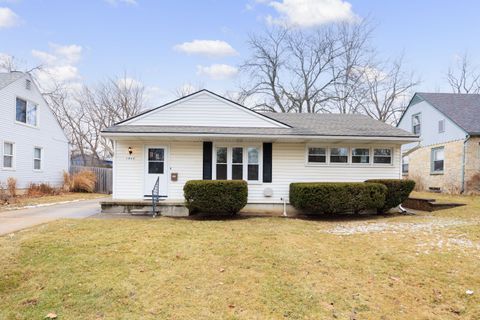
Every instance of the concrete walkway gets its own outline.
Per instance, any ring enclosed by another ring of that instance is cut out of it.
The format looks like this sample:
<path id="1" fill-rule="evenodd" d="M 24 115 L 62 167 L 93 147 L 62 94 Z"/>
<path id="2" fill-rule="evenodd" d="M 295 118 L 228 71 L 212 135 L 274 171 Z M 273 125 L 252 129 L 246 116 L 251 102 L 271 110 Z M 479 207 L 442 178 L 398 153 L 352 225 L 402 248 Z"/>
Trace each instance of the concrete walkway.
<path id="1" fill-rule="evenodd" d="M 98 198 L 100 199 L 87 200 L 48 206 L 0 212 L 0 235 L 4 235 L 23 229 L 58 219 L 65 218 L 85 218 L 100 213 L 100 201 L 105 200 L 104 198 Z"/>

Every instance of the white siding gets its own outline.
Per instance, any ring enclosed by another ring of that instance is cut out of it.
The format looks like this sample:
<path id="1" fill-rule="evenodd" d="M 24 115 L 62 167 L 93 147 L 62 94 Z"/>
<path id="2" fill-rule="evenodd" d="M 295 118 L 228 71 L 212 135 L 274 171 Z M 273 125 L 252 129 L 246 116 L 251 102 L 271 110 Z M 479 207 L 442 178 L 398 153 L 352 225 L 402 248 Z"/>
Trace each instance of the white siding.
<path id="1" fill-rule="evenodd" d="M 425 146 L 452 141 L 464 139 L 466 135 L 463 129 L 459 128 L 457 125 L 435 108 L 425 101 L 422 101 L 409 107 L 403 116 L 401 121 L 398 125 L 398 127 L 407 131 L 412 132 L 412 115 L 419 113 L 421 114 L 421 145 Z M 445 129 L 441 134 L 438 129 L 438 124 L 440 120 L 445 120 Z M 404 146 L 403 149 L 407 150 L 417 145 L 417 143 L 412 143 Z"/>
<path id="2" fill-rule="evenodd" d="M 245 108 L 236 105 L 206 92 L 202 92 L 198 94 L 180 101 L 169 106 L 163 107 L 144 115 L 126 122 L 124 125 L 152 125 L 175 126 L 205 126 L 238 127 L 280 127 L 282 126 L 269 119 L 255 113 Z"/>
<path id="3" fill-rule="evenodd" d="M 26 188 L 30 182 L 40 183 L 42 182 L 57 186 L 61 185 L 63 180 L 63 170 L 68 171 L 68 141 L 50 109 L 33 83 L 30 91 L 25 88 L 25 78 L 21 78 L 0 90 L 0 182 L 5 182 L 8 177 L 13 177 L 17 179 L 17 188 Z M 32 127 L 15 122 L 16 96 L 30 101 L 38 105 L 38 127 Z M 3 141 L 14 142 L 15 144 L 14 170 L 7 169 L 3 169 Z M 33 171 L 33 159 L 34 147 L 41 147 L 43 152 L 42 163 L 42 170 L 38 171 Z"/>
<path id="4" fill-rule="evenodd" d="M 272 156 L 273 176 L 273 183 L 265 183 L 249 184 L 249 203 L 282 203 L 281 197 L 288 197 L 289 183 L 294 182 L 323 181 L 343 181 L 360 182 L 367 179 L 380 178 L 400 178 L 400 145 L 373 145 L 366 142 L 368 147 L 388 147 L 393 148 L 393 164 L 384 166 L 368 165 L 340 165 L 310 166 L 306 165 L 306 145 L 302 143 L 274 143 Z M 196 179 L 202 179 L 202 142 L 172 142 L 168 144 L 164 141 L 133 142 L 123 141 L 118 141 L 114 161 L 114 192 L 113 197 L 117 199 L 141 199 L 143 195 L 144 163 L 143 153 L 144 145 L 169 145 L 169 171 L 178 173 L 179 180 L 175 182 L 169 181 L 168 190 L 168 197 L 175 200 L 183 199 L 183 186 L 186 181 Z M 263 190 L 268 187 L 273 189 L 273 197 L 268 198 L 263 196 Z M 134 151 L 134 159 L 128 159 L 128 149 L 130 145 Z M 365 144 L 357 146 L 365 147 Z M 347 144 L 351 147 L 355 145 Z"/>

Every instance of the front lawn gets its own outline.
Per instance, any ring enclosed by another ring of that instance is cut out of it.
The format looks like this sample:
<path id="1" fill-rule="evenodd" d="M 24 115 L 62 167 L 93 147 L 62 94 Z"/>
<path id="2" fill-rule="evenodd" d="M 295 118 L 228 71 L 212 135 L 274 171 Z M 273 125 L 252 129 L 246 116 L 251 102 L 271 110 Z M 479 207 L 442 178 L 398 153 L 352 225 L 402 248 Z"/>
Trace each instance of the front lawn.
<path id="1" fill-rule="evenodd" d="M 57 314 L 59 319 L 350 319 L 480 319 L 480 198 L 456 197 L 469 206 L 415 216 L 333 218 L 312 220 L 273 218 L 256 218 L 209 221 L 161 218 L 153 219 L 96 219 L 59 221 L 0 238 L 0 319 L 41 319 L 51 312 Z"/>
<path id="2" fill-rule="evenodd" d="M 0 212 L 5 211 L 10 209 L 21 208 L 28 206 L 33 206 L 38 205 L 49 204 L 67 201 L 86 200 L 90 199 L 94 199 L 104 197 L 108 197 L 108 195 L 95 193 L 84 193 L 66 192 L 56 195 L 47 195 L 34 197 L 30 197 L 26 195 L 22 195 L 15 198 L 10 203 L 4 204 L 0 204 Z"/>

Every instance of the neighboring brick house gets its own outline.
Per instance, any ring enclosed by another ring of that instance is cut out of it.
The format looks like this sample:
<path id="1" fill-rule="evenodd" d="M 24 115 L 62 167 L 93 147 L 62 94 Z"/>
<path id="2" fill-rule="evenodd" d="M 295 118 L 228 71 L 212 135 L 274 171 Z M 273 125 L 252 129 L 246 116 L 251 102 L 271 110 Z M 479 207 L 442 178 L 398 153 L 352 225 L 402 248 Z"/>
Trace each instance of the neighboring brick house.
<path id="1" fill-rule="evenodd" d="M 403 175 L 417 181 L 419 189 L 434 190 L 456 193 L 480 191 L 480 94 L 423 93 L 415 93 L 397 126 L 420 136 L 421 142 L 408 144 L 402 147 L 402 169 Z"/>

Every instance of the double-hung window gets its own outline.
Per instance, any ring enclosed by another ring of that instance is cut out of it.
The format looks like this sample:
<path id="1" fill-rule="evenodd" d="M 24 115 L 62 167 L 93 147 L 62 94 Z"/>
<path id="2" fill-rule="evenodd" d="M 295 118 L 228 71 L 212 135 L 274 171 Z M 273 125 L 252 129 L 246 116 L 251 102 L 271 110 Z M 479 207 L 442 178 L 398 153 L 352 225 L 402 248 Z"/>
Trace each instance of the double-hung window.
<path id="1" fill-rule="evenodd" d="M 412 115 L 412 132 L 415 134 L 420 135 L 421 133 L 421 114 L 419 113 Z"/>
<path id="2" fill-rule="evenodd" d="M 365 164 L 369 164 L 370 162 L 370 149 L 366 148 L 352 148 L 352 163 Z"/>
<path id="3" fill-rule="evenodd" d="M 253 146 L 241 146 L 236 145 L 232 146 L 219 146 L 215 148 L 215 180 L 238 180 L 259 181 L 260 173 L 260 148 Z"/>
<path id="4" fill-rule="evenodd" d="M 308 150 L 308 163 L 314 164 L 317 163 L 326 163 L 327 157 L 327 148 L 319 147 L 309 147 Z"/>
<path id="5" fill-rule="evenodd" d="M 409 157 L 407 156 L 403 156 L 402 159 L 402 173 L 404 174 L 408 174 L 409 168 Z"/>
<path id="6" fill-rule="evenodd" d="M 3 147 L 3 168 L 13 169 L 14 165 L 14 144 L 10 142 L 4 142 Z"/>
<path id="7" fill-rule="evenodd" d="M 348 163 L 348 148 L 344 147 L 339 147 L 337 148 L 331 148 L 330 151 L 330 163 Z"/>
<path id="8" fill-rule="evenodd" d="M 33 158 L 34 164 L 34 170 L 41 170 L 42 168 L 42 148 L 38 147 L 35 147 L 34 150 L 34 154 Z"/>
<path id="9" fill-rule="evenodd" d="M 16 100 L 16 121 L 27 124 L 33 126 L 37 126 L 38 122 L 38 107 L 37 105 L 17 97 Z"/>
<path id="10" fill-rule="evenodd" d="M 392 164 L 392 149 L 386 148 L 375 148 L 374 150 L 373 161 L 374 159 L 374 164 Z"/>
<path id="11" fill-rule="evenodd" d="M 443 173 L 444 169 L 444 147 L 440 147 L 436 148 L 433 148 L 431 152 L 431 172 L 434 173 Z"/>

